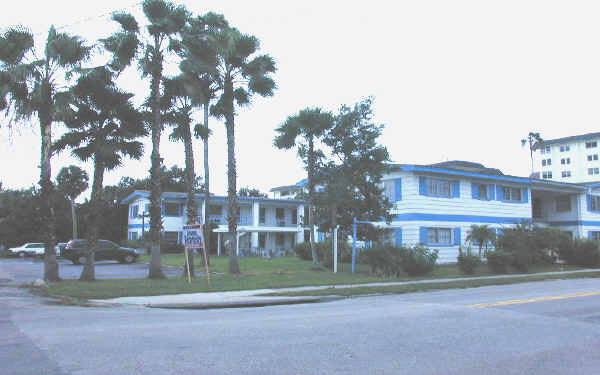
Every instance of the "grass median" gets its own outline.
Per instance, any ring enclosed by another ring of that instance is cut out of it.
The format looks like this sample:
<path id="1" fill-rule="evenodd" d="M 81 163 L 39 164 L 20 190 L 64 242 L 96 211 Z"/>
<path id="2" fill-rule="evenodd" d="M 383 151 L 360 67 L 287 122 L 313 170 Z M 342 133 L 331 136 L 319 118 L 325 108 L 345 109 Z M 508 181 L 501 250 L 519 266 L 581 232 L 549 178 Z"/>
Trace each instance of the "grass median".
<path id="1" fill-rule="evenodd" d="M 204 292 L 286 288 L 290 287 L 335 285 L 424 280 L 465 277 L 454 264 L 437 265 L 431 275 L 420 277 L 383 277 L 369 274 L 369 268 L 365 265 L 358 265 L 356 274 L 350 273 L 350 264 L 341 264 L 336 274 L 326 269 L 319 271 L 311 271 L 311 261 L 304 261 L 292 256 L 269 259 L 257 258 L 240 258 L 241 275 L 232 275 L 227 273 L 227 257 L 212 257 L 211 258 L 211 286 L 208 286 L 206 276 L 200 274 L 190 283 L 181 275 L 162 280 L 138 279 L 101 279 L 91 282 L 81 282 L 77 280 L 65 280 L 55 283 L 50 283 L 44 294 L 84 299 L 103 299 L 130 296 L 141 296 Z M 532 268 L 530 274 L 542 272 L 577 270 L 582 268 L 560 265 L 550 265 Z M 178 254 L 166 254 L 162 257 L 164 265 L 179 266 L 183 265 L 183 256 Z M 481 266 L 473 277 L 479 276 L 494 275 L 486 266 Z M 197 257 L 196 272 L 201 273 L 204 269 L 201 257 Z M 367 290 L 346 295 L 381 293 L 385 292 Z M 457 281 L 457 287 L 476 286 Z M 441 289 L 429 284 L 428 289 Z M 149 261 L 144 255 L 139 261 Z M 477 280 L 467 280 L 475 285 Z M 416 289 L 406 289 L 411 292 Z"/>

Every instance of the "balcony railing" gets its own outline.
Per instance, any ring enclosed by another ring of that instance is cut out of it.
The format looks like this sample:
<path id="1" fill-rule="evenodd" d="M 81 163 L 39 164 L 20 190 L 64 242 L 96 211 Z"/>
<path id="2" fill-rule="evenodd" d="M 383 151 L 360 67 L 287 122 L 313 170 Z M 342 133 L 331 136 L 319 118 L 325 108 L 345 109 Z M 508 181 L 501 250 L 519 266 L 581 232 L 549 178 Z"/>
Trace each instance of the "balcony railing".
<path id="1" fill-rule="evenodd" d="M 272 219 L 270 220 L 266 220 L 262 222 L 259 222 L 259 226 L 280 227 L 295 227 L 299 224 L 295 223 L 291 223 L 293 222 L 291 220 L 277 219 Z"/>
<path id="2" fill-rule="evenodd" d="M 227 217 L 223 215 L 210 215 L 209 218 L 211 223 L 217 224 L 220 225 L 226 225 L 228 224 L 227 219 Z M 247 226 L 252 225 L 252 218 L 247 216 L 243 216 L 239 218 L 238 217 L 237 223 L 238 225 L 242 225 Z"/>

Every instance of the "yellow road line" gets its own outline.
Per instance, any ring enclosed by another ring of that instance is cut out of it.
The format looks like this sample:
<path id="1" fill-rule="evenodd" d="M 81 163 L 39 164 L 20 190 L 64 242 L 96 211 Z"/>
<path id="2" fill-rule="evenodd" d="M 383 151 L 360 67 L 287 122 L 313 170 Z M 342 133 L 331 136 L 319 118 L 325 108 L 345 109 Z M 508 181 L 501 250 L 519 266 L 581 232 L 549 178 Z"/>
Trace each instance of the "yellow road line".
<path id="1" fill-rule="evenodd" d="M 468 305 L 468 307 L 481 307 L 479 308 L 498 306 L 517 304 L 528 303 L 542 301 L 558 300 L 563 299 L 600 295 L 600 291 L 596 291 L 597 292 L 576 293 L 553 296 L 540 297 L 524 299 L 519 299 L 502 301 L 486 303 L 483 303 Z"/>

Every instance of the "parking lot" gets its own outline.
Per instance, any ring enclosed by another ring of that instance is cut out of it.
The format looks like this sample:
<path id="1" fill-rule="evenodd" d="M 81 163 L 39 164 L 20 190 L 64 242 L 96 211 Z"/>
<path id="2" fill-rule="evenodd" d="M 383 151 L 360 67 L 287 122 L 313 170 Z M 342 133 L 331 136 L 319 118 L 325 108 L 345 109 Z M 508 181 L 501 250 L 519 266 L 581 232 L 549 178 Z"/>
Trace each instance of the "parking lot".
<path id="1" fill-rule="evenodd" d="M 27 258 L 0 258 L 0 264 L 1 268 L 8 272 L 9 276 L 4 276 L 1 278 L 10 278 L 9 284 L 20 284 L 33 281 L 43 277 L 43 259 L 39 258 Z M 122 264 L 115 261 L 98 261 L 95 268 L 96 278 L 100 279 L 113 278 L 142 278 L 148 276 L 148 269 L 149 265 L 144 263 Z M 60 277 L 64 279 L 78 279 L 83 269 L 83 265 L 74 265 L 70 261 L 63 259 L 58 259 Z M 166 275 L 177 275 L 182 273 L 181 268 L 167 266 L 163 266 L 163 270 Z M 8 281 L 2 280 L 6 283 Z"/>

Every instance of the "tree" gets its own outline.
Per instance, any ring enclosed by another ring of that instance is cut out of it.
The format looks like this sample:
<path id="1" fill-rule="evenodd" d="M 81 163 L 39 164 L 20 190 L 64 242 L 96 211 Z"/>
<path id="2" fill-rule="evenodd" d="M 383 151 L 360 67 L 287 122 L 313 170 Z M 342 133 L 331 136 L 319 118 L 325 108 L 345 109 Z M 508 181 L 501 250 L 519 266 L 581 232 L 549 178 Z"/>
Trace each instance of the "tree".
<path id="1" fill-rule="evenodd" d="M 482 249 L 485 245 L 486 253 L 487 253 L 488 242 L 489 243 L 493 242 L 496 238 L 496 234 L 494 230 L 486 225 L 478 225 L 472 224 L 466 239 L 466 241 L 477 244 L 479 251 L 478 253 L 481 257 Z"/>
<path id="2" fill-rule="evenodd" d="M 378 141 L 384 126 L 374 123 L 372 107 L 373 99 L 369 97 L 351 107 L 343 105 L 336 116 L 334 126 L 329 128 L 322 142 L 329 147 L 328 152 L 331 156 L 319 175 L 318 181 L 324 190 L 316 195 L 316 204 L 326 213 L 321 215 L 320 226 L 322 230 L 333 230 L 339 223 L 344 233 L 350 233 L 354 218 L 367 221 L 380 221 L 383 217 L 388 224 L 391 220 L 390 210 L 392 206 L 381 187 L 383 175 L 388 171 L 389 153 Z M 381 232 L 372 226 L 360 226 L 358 233 L 359 238 L 364 239 L 375 240 Z"/>
<path id="3" fill-rule="evenodd" d="M 61 90 L 60 73 L 66 73 L 67 81 L 71 72 L 89 58 L 91 50 L 79 37 L 57 32 L 54 26 L 50 28 L 45 47 L 41 56 L 36 55 L 34 48 L 34 37 L 27 29 L 14 27 L 5 31 L 0 37 L 0 110 L 5 110 L 10 117 L 9 126 L 13 124 L 27 125 L 32 117 L 36 115 L 40 128 L 41 141 L 40 174 L 40 214 L 43 219 L 40 229 L 45 243 L 44 268 L 44 279 L 50 281 L 59 281 L 58 264 L 56 260 L 54 231 L 55 227 L 53 211 L 51 204 L 54 186 L 51 181 L 51 166 L 52 126 L 60 109 L 64 103 L 65 92 Z"/>
<path id="4" fill-rule="evenodd" d="M 238 210 L 236 180 L 235 143 L 235 107 L 249 104 L 253 95 L 272 96 L 275 89 L 275 83 L 270 74 L 276 71 L 274 60 L 268 55 L 255 55 L 259 48 L 259 40 L 254 36 L 243 34 L 235 28 L 225 27 L 210 34 L 210 43 L 205 44 L 211 48 L 198 55 L 191 49 L 187 49 L 191 57 L 188 61 L 188 69 L 197 73 L 205 73 L 211 76 L 216 86 L 217 103 L 211 109 L 212 114 L 218 118 L 224 118 L 227 135 L 227 148 L 228 160 L 227 164 L 228 186 L 228 222 L 229 232 L 232 236 L 232 244 L 229 254 L 229 273 L 240 273 L 239 262 L 235 250 L 237 246 L 237 211 Z"/>
<path id="5" fill-rule="evenodd" d="M 90 230 L 88 234 L 88 251 L 80 280 L 90 281 L 95 279 L 94 252 L 99 237 L 100 217 L 104 172 L 121 166 L 123 157 L 138 159 L 143 155 L 143 146 L 136 138 L 146 135 L 142 114 L 135 109 L 131 102 L 133 94 L 122 91 L 116 87 L 114 73 L 103 66 L 85 71 L 70 92 L 71 96 L 70 110 L 64 114 L 64 121 L 69 130 L 53 146 L 57 150 L 71 149 L 74 156 L 83 161 L 92 161 L 94 165 L 94 175 L 92 184 Z"/>
<path id="6" fill-rule="evenodd" d="M 522 139 L 521 142 L 522 146 L 529 145 L 531 164 L 531 171 L 532 175 L 534 173 L 533 152 L 536 148 L 540 147 L 543 145 L 544 141 L 541 137 L 539 132 L 529 132 L 527 138 Z"/>
<path id="7" fill-rule="evenodd" d="M 87 172 L 77 166 L 71 165 L 72 166 L 62 168 L 56 178 L 58 190 L 62 192 L 69 200 L 71 204 L 72 230 L 72 238 L 75 239 L 79 238 L 78 236 L 76 211 L 75 206 L 75 199 L 88 188 L 88 182 L 89 178 Z"/>
<path id="8" fill-rule="evenodd" d="M 210 103 L 215 97 L 218 87 L 218 76 L 213 75 L 213 69 L 208 69 L 204 66 L 197 66 L 195 56 L 206 56 L 207 62 L 217 64 L 217 59 L 212 57 L 215 50 L 215 36 L 229 25 L 222 15 L 210 12 L 204 15 L 190 20 L 189 25 L 183 33 L 181 45 L 179 49 L 182 60 L 180 67 L 186 78 L 185 85 L 189 95 L 202 101 L 204 112 L 204 124 L 197 124 L 194 129 L 195 136 L 203 140 L 204 178 L 204 204 L 207 209 L 210 203 L 210 176 L 208 156 L 209 152 L 208 139 L 211 134 L 208 123 Z M 204 233 L 205 251 L 208 261 L 211 229 L 209 223 L 209 209 L 204 210 Z"/>
<path id="9" fill-rule="evenodd" d="M 149 23 L 147 27 L 147 33 L 142 34 L 134 17 L 127 13 L 117 12 L 111 17 L 122 26 L 120 31 L 103 40 L 105 48 L 113 54 L 113 59 L 110 65 L 113 69 L 120 71 L 130 64 L 137 54 L 138 49 L 143 50 L 138 63 L 143 78 L 150 78 L 150 96 L 149 103 L 151 111 L 151 137 L 152 141 L 151 170 L 150 239 L 151 243 L 151 263 L 148 277 L 152 279 L 161 279 L 166 278 L 161 268 L 160 243 L 160 234 L 162 225 L 161 208 L 160 169 L 161 165 L 160 148 L 160 138 L 163 125 L 161 109 L 161 86 L 163 78 L 163 70 L 165 57 L 169 54 L 174 40 L 184 28 L 189 18 L 188 12 L 184 6 L 176 6 L 170 2 L 162 0 L 143 0 L 142 5 L 143 11 Z"/>
<path id="10" fill-rule="evenodd" d="M 266 194 L 261 192 L 257 189 L 255 188 L 243 187 L 239 189 L 238 196 L 241 197 L 255 197 L 266 198 L 269 196 Z"/>
<path id="11" fill-rule="evenodd" d="M 283 124 L 275 130 L 278 135 L 274 138 L 274 145 L 280 149 L 290 149 L 294 147 L 298 147 L 298 154 L 304 163 L 308 178 L 308 199 L 311 205 L 309 209 L 310 244 L 312 259 L 312 269 L 320 269 L 319 264 L 317 250 L 315 245 L 313 228 L 315 224 L 313 207 L 315 195 L 316 176 L 319 170 L 319 166 L 324 156 L 323 152 L 316 147 L 315 143 L 323 139 L 326 133 L 334 124 L 334 118 L 332 114 L 319 108 L 307 108 L 300 111 L 297 115 L 289 116 Z"/>

